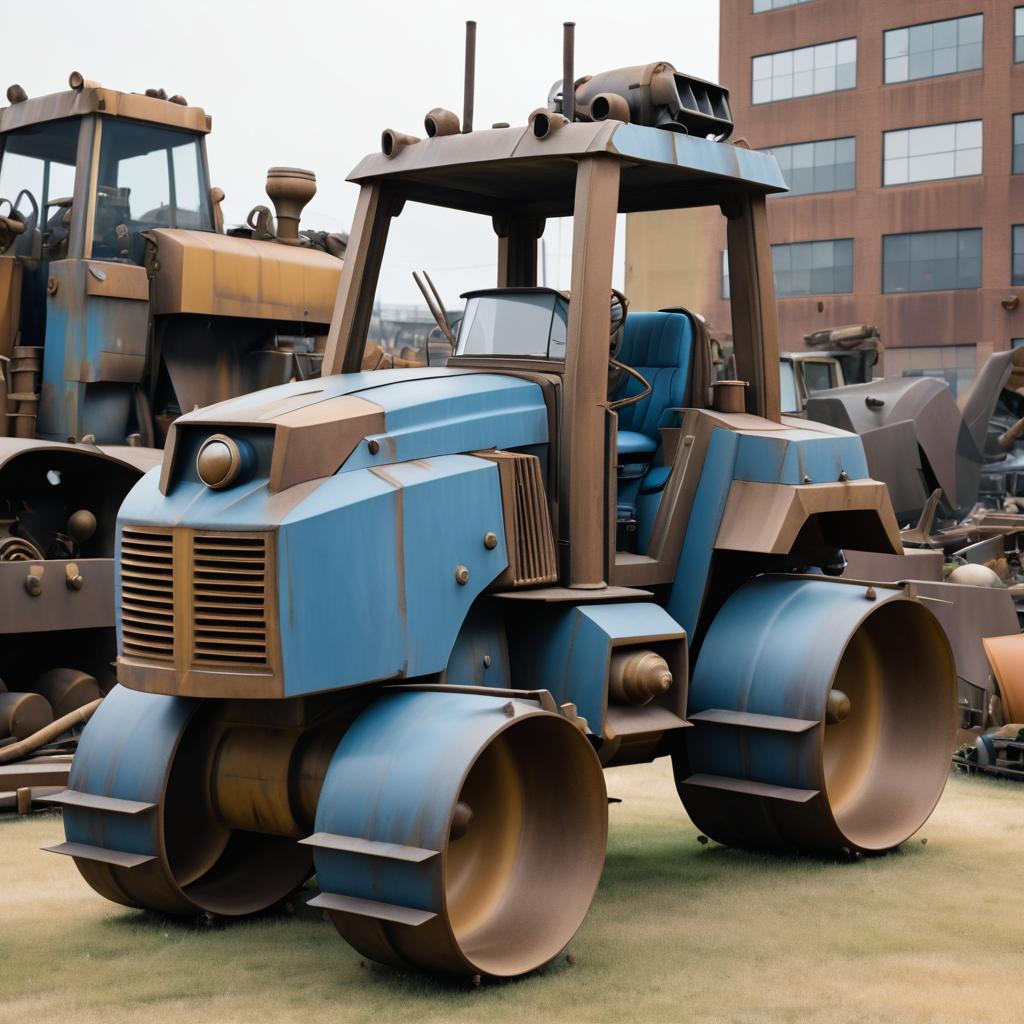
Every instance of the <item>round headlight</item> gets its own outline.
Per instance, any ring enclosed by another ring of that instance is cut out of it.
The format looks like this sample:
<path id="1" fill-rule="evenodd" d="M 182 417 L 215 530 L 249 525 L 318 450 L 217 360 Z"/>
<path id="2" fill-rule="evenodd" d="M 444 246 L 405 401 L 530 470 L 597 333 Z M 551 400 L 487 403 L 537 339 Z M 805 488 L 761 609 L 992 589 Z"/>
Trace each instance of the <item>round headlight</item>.
<path id="1" fill-rule="evenodd" d="M 196 465 L 199 478 L 207 486 L 213 489 L 222 489 L 231 485 L 238 477 L 242 464 L 242 456 L 237 443 L 227 435 L 217 434 L 208 438 L 202 445 L 197 456 Z"/>

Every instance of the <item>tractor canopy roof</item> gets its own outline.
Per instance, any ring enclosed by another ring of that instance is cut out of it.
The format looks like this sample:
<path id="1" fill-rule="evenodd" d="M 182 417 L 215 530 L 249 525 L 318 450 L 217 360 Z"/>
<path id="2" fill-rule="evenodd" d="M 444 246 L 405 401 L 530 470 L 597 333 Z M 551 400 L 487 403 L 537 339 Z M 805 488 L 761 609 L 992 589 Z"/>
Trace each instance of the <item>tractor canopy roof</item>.
<path id="1" fill-rule="evenodd" d="M 84 82 L 80 88 L 70 88 L 66 91 L 22 99 L 0 109 L 0 135 L 25 126 L 98 113 L 103 115 L 130 119 L 205 134 L 211 130 L 211 118 L 202 108 L 185 105 L 181 97 L 174 97 L 174 101 L 158 95 L 127 93 L 105 88 L 96 83 Z"/>
<path id="2" fill-rule="evenodd" d="M 602 154 L 620 163 L 619 212 L 672 209 L 717 203 L 732 193 L 768 194 L 787 190 L 775 157 L 739 146 L 654 127 L 608 121 L 566 123 L 545 138 L 537 138 L 530 126 L 488 129 L 423 139 L 395 148 L 391 156 L 372 154 L 361 160 L 348 179 L 361 185 L 376 180 L 405 199 L 497 217 L 508 211 L 554 217 L 572 215 L 578 160 Z"/>

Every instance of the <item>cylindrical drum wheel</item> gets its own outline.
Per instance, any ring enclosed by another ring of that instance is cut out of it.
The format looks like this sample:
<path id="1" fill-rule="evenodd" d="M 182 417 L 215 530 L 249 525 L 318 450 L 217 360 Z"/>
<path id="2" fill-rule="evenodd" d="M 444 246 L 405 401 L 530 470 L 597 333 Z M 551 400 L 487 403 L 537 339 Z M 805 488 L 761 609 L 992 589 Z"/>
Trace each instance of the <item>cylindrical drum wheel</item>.
<path id="1" fill-rule="evenodd" d="M 543 965 L 565 947 L 585 918 L 602 870 L 607 837 L 607 800 L 602 771 L 589 741 L 571 722 L 528 701 L 472 694 L 413 691 L 392 693 L 372 705 L 352 724 L 335 753 L 319 800 L 315 836 L 317 881 L 324 893 L 313 902 L 327 910 L 340 933 L 360 952 L 382 962 L 455 975 L 517 976 Z"/>
<path id="2" fill-rule="evenodd" d="M 878 852 L 900 845 L 926 822 L 943 791 L 956 734 L 955 665 L 945 632 L 924 605 L 903 591 L 797 577 L 763 576 L 742 586 L 716 614 L 702 645 L 690 689 L 688 715 L 693 724 L 674 760 L 677 788 L 693 823 L 712 838 L 730 845 L 804 850 Z"/>
<path id="3" fill-rule="evenodd" d="M 53 719 L 53 713 L 50 705 L 44 697 L 34 693 L 0 692 L 0 738 L 12 737 L 17 740 L 25 739 L 50 723 Z"/>
<path id="4" fill-rule="evenodd" d="M 85 728 L 72 765 L 68 790 L 57 799 L 63 806 L 66 843 L 52 850 L 71 855 L 90 886 L 117 903 L 179 915 L 203 912 L 234 916 L 253 913 L 273 905 L 301 885 L 312 872 L 312 853 L 292 838 L 230 828 L 219 819 L 211 804 L 210 767 L 215 754 L 220 703 L 136 692 L 115 685 Z"/>

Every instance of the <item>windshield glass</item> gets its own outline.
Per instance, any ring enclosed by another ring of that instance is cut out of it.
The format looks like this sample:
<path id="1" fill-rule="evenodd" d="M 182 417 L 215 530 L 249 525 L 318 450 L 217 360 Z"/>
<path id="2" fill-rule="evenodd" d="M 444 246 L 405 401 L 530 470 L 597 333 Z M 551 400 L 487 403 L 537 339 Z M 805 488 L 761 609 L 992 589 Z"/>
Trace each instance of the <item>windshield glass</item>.
<path id="1" fill-rule="evenodd" d="M 100 258 L 128 258 L 141 263 L 142 246 L 137 241 L 140 231 L 160 227 L 212 230 L 212 218 L 199 138 L 192 134 L 161 127 L 107 118 L 103 121 L 98 173 L 93 255 Z"/>
<path id="2" fill-rule="evenodd" d="M 564 297 L 553 291 L 520 292 L 520 290 L 468 297 L 457 340 L 456 354 L 468 356 L 491 356 L 536 357 L 563 360 L 565 356 L 568 310 L 568 304 Z"/>
<path id="3" fill-rule="evenodd" d="M 27 230 L 19 236 L 16 251 L 28 253 L 36 228 L 45 233 L 49 228 L 48 221 L 62 222 L 67 205 L 59 207 L 54 202 L 58 200 L 70 200 L 74 187 L 76 156 L 80 122 L 78 118 L 22 127 L 3 136 L 0 160 L 0 197 L 10 200 L 25 221 Z"/>
<path id="4" fill-rule="evenodd" d="M 804 364 L 804 380 L 808 392 L 816 392 L 822 390 L 830 389 L 836 385 L 834 378 L 834 366 L 830 363 L 807 360 Z"/>
<path id="5" fill-rule="evenodd" d="M 793 413 L 801 411 L 801 404 L 798 396 L 794 364 L 792 360 L 782 359 L 780 363 L 780 387 L 781 409 L 782 413 Z"/>

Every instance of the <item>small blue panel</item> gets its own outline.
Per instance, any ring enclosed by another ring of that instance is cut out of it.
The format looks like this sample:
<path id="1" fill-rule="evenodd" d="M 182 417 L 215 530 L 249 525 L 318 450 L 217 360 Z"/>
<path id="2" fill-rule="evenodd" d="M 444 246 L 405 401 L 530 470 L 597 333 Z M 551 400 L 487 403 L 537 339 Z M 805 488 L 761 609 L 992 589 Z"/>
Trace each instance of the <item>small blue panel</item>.
<path id="1" fill-rule="evenodd" d="M 704 597 L 715 540 L 730 488 L 734 478 L 734 467 L 741 434 L 715 427 L 712 434 L 689 521 L 677 570 L 667 607 L 673 618 L 679 621 L 689 636 L 693 638 Z"/>
<path id="2" fill-rule="evenodd" d="M 385 410 L 386 433 L 372 436 L 380 443 L 380 450 L 373 456 L 366 445 L 359 445 L 343 466 L 341 472 L 345 473 L 375 465 L 384 465 L 454 452 L 465 452 L 495 448 L 507 449 L 545 443 L 548 439 L 547 410 L 538 384 L 518 378 L 480 373 L 437 376 L 437 371 L 427 371 L 428 376 L 381 384 L 355 392 L 360 397 L 381 406 Z"/>
<path id="3" fill-rule="evenodd" d="M 791 484 L 797 485 L 806 482 L 804 477 L 810 477 L 810 482 L 821 483 L 837 481 L 844 470 L 850 480 L 869 478 L 869 473 L 861 439 L 857 435 L 837 436 L 826 436 L 804 433 L 798 438 L 774 437 L 742 434 L 736 460 L 735 479 L 752 482 Z"/>
<path id="4" fill-rule="evenodd" d="M 786 191 L 787 186 L 775 158 L 770 154 L 674 132 L 640 125 L 626 124 L 617 127 L 612 140 L 615 148 L 620 154 L 644 160 L 677 165 L 701 174 L 711 174 L 762 186 L 765 191 Z"/>

